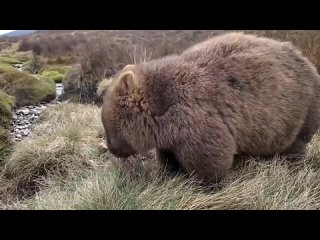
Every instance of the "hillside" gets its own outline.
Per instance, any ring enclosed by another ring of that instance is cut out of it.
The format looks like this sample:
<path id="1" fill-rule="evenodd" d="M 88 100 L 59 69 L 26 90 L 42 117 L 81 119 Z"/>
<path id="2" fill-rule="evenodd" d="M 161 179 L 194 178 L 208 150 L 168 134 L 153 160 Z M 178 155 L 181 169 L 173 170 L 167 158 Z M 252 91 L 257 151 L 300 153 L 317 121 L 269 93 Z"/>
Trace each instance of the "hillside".
<path id="1" fill-rule="evenodd" d="M 37 30 L 17 30 L 4 34 L 0 35 L 0 37 L 16 37 L 21 36 L 30 35 L 37 32 Z"/>

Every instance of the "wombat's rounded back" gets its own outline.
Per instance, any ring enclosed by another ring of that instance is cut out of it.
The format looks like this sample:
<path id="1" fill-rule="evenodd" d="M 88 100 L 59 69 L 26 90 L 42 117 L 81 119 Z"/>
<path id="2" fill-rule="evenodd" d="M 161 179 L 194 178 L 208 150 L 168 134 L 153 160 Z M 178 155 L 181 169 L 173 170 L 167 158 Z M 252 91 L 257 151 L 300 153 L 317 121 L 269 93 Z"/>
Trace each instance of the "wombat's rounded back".
<path id="1" fill-rule="evenodd" d="M 206 86 L 194 92 L 209 102 L 212 107 L 216 107 L 238 144 L 239 151 L 255 155 L 268 154 L 281 151 L 290 146 L 300 131 L 311 108 L 320 108 L 319 102 L 315 100 L 320 88 L 320 78 L 314 66 L 294 47 L 289 43 L 238 33 L 232 33 L 213 38 L 187 49 L 181 56 L 185 61 L 193 62 L 208 72 L 210 81 L 199 79 L 201 86 Z"/>

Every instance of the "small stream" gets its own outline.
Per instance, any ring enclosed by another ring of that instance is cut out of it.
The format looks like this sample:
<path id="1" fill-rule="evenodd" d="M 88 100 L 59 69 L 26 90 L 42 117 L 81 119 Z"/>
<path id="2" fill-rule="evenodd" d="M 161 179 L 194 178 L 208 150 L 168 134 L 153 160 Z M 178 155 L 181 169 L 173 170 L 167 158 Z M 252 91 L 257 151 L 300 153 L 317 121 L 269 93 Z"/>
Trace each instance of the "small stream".
<path id="1" fill-rule="evenodd" d="M 18 64 L 17 64 L 12 65 L 20 71 L 22 71 L 22 66 L 24 65 L 20 63 Z"/>
<path id="2" fill-rule="evenodd" d="M 58 99 L 63 93 L 64 89 L 64 87 L 62 83 L 56 83 L 56 95 Z"/>

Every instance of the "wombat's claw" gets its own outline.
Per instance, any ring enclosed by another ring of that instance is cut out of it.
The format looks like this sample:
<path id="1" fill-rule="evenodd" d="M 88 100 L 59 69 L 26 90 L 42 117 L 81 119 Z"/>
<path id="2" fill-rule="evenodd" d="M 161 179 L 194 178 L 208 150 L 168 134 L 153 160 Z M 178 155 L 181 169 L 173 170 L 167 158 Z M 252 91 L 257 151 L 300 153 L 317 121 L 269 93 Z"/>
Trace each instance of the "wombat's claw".
<path id="1" fill-rule="evenodd" d="M 99 148 L 100 146 L 101 150 L 106 151 L 108 151 L 108 149 L 107 145 L 103 142 L 102 141 L 99 145 Z"/>

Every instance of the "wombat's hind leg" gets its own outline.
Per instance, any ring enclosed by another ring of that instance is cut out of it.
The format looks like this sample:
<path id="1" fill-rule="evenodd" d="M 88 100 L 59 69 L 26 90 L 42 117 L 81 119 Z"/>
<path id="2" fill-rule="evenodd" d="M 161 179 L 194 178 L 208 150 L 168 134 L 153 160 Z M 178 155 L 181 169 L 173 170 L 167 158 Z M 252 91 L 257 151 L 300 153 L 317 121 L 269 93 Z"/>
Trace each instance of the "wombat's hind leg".
<path id="1" fill-rule="evenodd" d="M 319 127 L 320 115 L 320 109 L 316 108 L 313 105 L 310 110 L 306 120 L 301 130 L 297 136 L 296 140 L 293 143 L 287 150 L 283 151 L 280 155 L 285 156 L 287 159 L 292 160 L 299 160 L 303 158 L 305 156 L 307 144 L 311 141 L 314 135 L 317 131 Z"/>
<path id="2" fill-rule="evenodd" d="M 161 167 L 162 167 L 167 170 L 174 172 L 177 172 L 182 171 L 181 166 L 175 157 L 173 152 L 169 150 L 159 149 L 157 149 L 156 152 L 155 157 L 158 163 L 160 163 Z"/>

